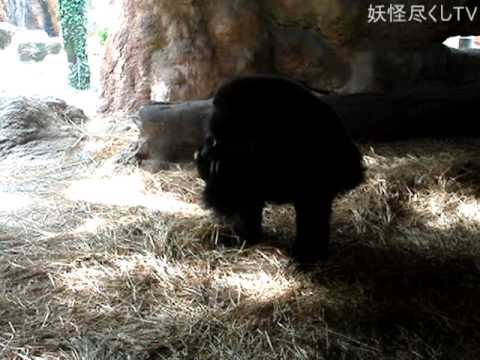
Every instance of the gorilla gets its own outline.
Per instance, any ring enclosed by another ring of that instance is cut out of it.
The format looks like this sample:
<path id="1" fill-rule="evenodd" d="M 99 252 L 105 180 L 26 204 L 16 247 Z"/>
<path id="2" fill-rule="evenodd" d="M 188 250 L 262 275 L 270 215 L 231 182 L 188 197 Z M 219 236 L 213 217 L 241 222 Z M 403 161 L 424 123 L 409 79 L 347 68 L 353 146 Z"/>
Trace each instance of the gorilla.
<path id="1" fill-rule="evenodd" d="M 300 264 L 310 264 L 327 256 L 331 213 L 333 200 L 337 195 L 353 189 L 363 181 L 364 171 L 361 154 L 345 130 L 339 118 L 330 106 L 314 95 L 303 85 L 281 77 L 260 75 L 239 77 L 227 82 L 220 87 L 214 98 L 214 108 L 209 120 L 207 137 L 195 155 L 196 166 L 200 177 L 204 180 L 203 203 L 230 224 L 237 236 L 248 244 L 255 244 L 261 236 L 262 211 L 266 203 L 282 204 L 293 203 L 296 213 L 296 239 L 291 247 L 291 256 Z"/>

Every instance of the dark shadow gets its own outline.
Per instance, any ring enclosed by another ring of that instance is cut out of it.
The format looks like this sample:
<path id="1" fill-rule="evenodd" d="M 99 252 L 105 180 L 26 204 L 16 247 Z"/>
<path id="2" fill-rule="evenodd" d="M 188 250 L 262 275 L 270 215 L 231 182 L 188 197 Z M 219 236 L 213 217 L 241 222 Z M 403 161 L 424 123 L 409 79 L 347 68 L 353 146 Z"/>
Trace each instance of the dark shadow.
<path id="1" fill-rule="evenodd" d="M 478 198 L 480 197 L 480 158 L 474 158 L 470 159 L 461 159 L 453 165 L 445 175 L 460 184 L 464 192 L 471 194 Z"/>
<path id="2" fill-rule="evenodd" d="M 259 320 L 271 324 L 269 317 L 275 316 L 274 309 L 290 308 L 290 321 L 297 321 L 300 327 L 309 322 L 318 327 L 328 326 L 332 329 L 330 354 L 332 359 L 391 358 L 397 358 L 395 353 L 407 353 L 411 350 L 418 353 L 414 356 L 405 358 L 476 359 L 480 349 L 480 253 L 474 251 L 469 255 L 457 253 L 453 247 L 449 256 L 439 256 L 428 249 L 413 246 L 409 243 L 392 245 L 373 244 L 369 240 L 356 239 L 348 242 L 338 238 L 334 241 L 332 255 L 327 261 L 317 264 L 307 275 L 319 289 L 332 296 L 314 298 L 315 294 L 299 300 L 293 305 L 291 293 L 267 303 L 246 305 L 248 313 L 258 314 Z M 354 346 L 347 350 L 343 349 L 341 343 L 344 336 L 354 343 L 362 339 L 380 352 L 372 357 L 367 357 L 363 350 Z M 335 304 L 338 293 L 348 296 L 346 301 Z M 306 276 L 304 271 L 292 267 L 292 271 L 298 271 L 298 277 Z M 465 228 L 458 224 L 458 229 L 451 232 L 465 233 Z M 336 332 L 342 337 L 335 340 Z M 266 316 L 265 309 L 272 309 Z"/>

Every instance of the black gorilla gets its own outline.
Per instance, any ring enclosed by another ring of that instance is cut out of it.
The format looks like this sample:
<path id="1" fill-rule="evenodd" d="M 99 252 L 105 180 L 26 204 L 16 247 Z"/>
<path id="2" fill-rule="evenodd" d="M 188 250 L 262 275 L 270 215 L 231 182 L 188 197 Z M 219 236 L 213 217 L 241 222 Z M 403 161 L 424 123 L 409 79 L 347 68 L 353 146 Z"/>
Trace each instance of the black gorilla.
<path id="1" fill-rule="evenodd" d="M 292 247 L 292 256 L 300 263 L 312 263 L 327 254 L 329 237 L 329 225 L 332 203 L 336 195 L 355 188 L 363 179 L 364 170 L 360 153 L 344 129 L 339 118 L 329 106 L 301 85 L 283 78 L 268 76 L 251 76 L 237 78 L 221 86 L 214 99 L 214 108 L 209 125 L 209 135 L 195 157 L 199 175 L 206 183 L 202 198 L 206 205 L 232 224 L 235 234 L 250 244 L 258 240 L 261 233 L 262 210 L 267 201 L 278 204 L 293 203 L 296 211 L 297 237 Z"/>

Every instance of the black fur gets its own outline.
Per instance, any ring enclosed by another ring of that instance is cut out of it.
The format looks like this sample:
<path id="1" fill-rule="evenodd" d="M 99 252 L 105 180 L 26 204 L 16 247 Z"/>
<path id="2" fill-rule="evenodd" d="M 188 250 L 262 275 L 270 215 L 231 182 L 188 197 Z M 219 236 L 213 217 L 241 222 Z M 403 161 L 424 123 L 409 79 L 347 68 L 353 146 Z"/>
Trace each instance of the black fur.
<path id="1" fill-rule="evenodd" d="M 224 84 L 218 91 L 214 99 L 214 110 L 210 120 L 208 137 L 195 156 L 199 175 L 206 183 L 203 195 L 205 205 L 232 223 L 235 233 L 250 244 L 257 241 L 261 232 L 262 211 L 266 202 L 280 204 L 293 203 L 296 211 L 297 238 L 292 247 L 292 256 L 301 263 L 310 263 L 328 254 L 329 226 L 332 203 L 337 194 L 351 190 L 362 182 L 364 171 L 360 153 L 344 129 L 339 118 L 331 108 L 300 84 L 282 78 L 267 76 L 251 76 L 238 78 Z"/>

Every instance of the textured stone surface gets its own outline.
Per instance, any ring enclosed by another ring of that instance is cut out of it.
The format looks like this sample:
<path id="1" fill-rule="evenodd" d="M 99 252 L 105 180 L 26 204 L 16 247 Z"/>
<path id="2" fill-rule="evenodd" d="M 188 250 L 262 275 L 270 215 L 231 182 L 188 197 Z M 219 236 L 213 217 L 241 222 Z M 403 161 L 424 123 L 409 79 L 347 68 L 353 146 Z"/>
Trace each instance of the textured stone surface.
<path id="1" fill-rule="evenodd" d="M 17 26 L 29 29 L 40 29 L 46 31 L 51 36 L 58 36 L 59 32 L 59 26 L 56 14 L 56 8 L 57 0 L 0 0 L 0 21 L 7 21 Z"/>
<path id="2" fill-rule="evenodd" d="M 8 15 L 7 11 L 6 2 L 5 0 L 0 0 L 0 22 L 7 22 L 8 20 Z"/>
<path id="3" fill-rule="evenodd" d="M 46 45 L 47 46 L 47 50 L 49 54 L 59 54 L 62 49 L 62 42 L 60 38 L 58 37 L 54 37 L 56 38 L 50 38 Z"/>
<path id="4" fill-rule="evenodd" d="M 54 98 L 37 98 L 13 97 L 11 98 L 0 98 L 0 156 L 7 154 L 13 147 L 24 145 L 33 141 L 51 139 L 67 136 L 72 128 L 69 122 L 80 123 L 86 120 L 86 117 L 80 109 L 68 105 L 62 100 Z"/>
<path id="5" fill-rule="evenodd" d="M 16 29 L 15 27 L 8 23 L 4 22 L 0 22 L 0 50 L 4 49 L 8 46 L 9 46 L 15 33 Z"/>
<path id="6" fill-rule="evenodd" d="M 220 79 L 235 72 L 256 71 L 263 61 L 257 61 L 258 51 L 262 48 L 258 44 L 259 25 L 257 4 L 250 1 L 235 1 L 227 2 L 213 1 L 197 2 L 189 1 L 176 2 L 164 1 L 140 2 L 124 1 L 122 27 L 108 39 L 103 74 L 105 109 L 130 109 L 139 104 L 154 100 L 206 98 L 218 84 Z M 128 27 L 139 31 L 123 31 Z M 206 21 L 212 13 L 212 21 Z M 211 47 L 216 43 L 220 46 Z"/>
<path id="7" fill-rule="evenodd" d="M 59 38 L 50 39 L 44 30 L 18 30 L 13 38 L 13 42 L 16 47 L 20 61 L 33 61 L 38 62 L 43 60 L 50 52 L 50 47 L 59 42 Z"/>
<path id="8" fill-rule="evenodd" d="M 113 29 L 107 45 L 104 68 L 102 72 L 103 92 L 103 110 L 109 111 L 133 109 L 152 100 L 161 101 L 200 99 L 211 96 L 220 83 L 235 74 L 258 73 L 279 73 L 305 82 L 314 87 L 341 93 L 370 92 L 383 92 L 424 81 L 439 81 L 447 77 L 457 79 L 465 72 L 462 68 L 449 69 L 450 75 L 443 74 L 446 59 L 453 55 L 439 45 L 449 35 L 480 33 L 480 9 L 475 22 L 469 21 L 465 13 L 461 21 L 415 23 L 368 22 L 368 10 L 371 0 L 211 0 L 199 1 L 189 0 L 173 2 L 168 0 L 125 0 L 122 5 L 121 20 L 117 29 Z M 479 5 L 475 1 L 467 0 L 444 1 L 446 11 L 451 11 L 453 6 Z M 428 11 L 440 1 L 426 0 L 422 2 Z M 419 5 L 415 0 L 401 1 L 409 11 L 411 5 Z"/>
<path id="9" fill-rule="evenodd" d="M 340 117 L 347 130 L 355 140 L 378 141 L 392 141 L 426 137 L 439 137 L 444 139 L 451 137 L 480 137 L 480 123 L 471 115 L 476 113 L 480 99 L 480 80 L 457 86 L 453 86 L 447 82 L 439 83 L 426 83 L 412 87 L 407 90 L 397 90 L 387 94 L 330 95 L 321 97 L 325 102 L 331 105 Z M 137 123 L 140 129 L 140 135 L 136 155 L 144 169 L 155 172 L 173 163 L 192 161 L 192 154 L 203 144 L 208 128 L 208 115 L 213 112 L 213 104 L 211 100 L 189 101 L 179 103 L 146 105 L 140 110 Z"/>
<path id="10" fill-rule="evenodd" d="M 180 163 L 192 161 L 195 153 L 206 136 L 208 128 L 208 120 L 212 110 L 212 100 L 201 100 L 175 104 L 161 103 L 146 105 L 139 111 L 137 125 L 140 130 L 140 134 L 137 146 L 136 158 L 140 160 L 142 167 L 154 172 L 160 169 L 168 168 L 171 163 Z"/>
<path id="11" fill-rule="evenodd" d="M 27 43 L 22 43 L 18 45 L 18 52 L 20 61 L 26 62 L 29 61 L 33 61 L 37 62 L 41 61 L 45 58 L 48 53 L 48 51 L 45 43 L 39 42 L 25 42 Z"/>

